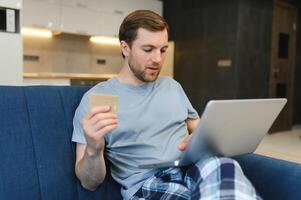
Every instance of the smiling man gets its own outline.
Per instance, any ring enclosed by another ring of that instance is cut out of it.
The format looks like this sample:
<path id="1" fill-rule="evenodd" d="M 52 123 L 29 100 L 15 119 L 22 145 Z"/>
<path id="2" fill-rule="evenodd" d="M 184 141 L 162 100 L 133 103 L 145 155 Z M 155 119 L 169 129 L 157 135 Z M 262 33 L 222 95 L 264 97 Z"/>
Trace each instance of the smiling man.
<path id="1" fill-rule="evenodd" d="M 185 148 L 189 140 L 189 135 L 197 126 L 200 120 L 198 114 L 192 106 L 179 83 L 168 77 L 158 77 L 164 61 L 168 47 L 168 26 L 162 17 L 152 11 L 144 10 L 138 10 L 128 15 L 121 24 L 119 32 L 120 45 L 124 61 L 122 68 L 118 76 L 107 81 L 100 83 L 89 90 L 83 97 L 74 117 L 74 128 L 72 140 L 77 143 L 75 172 L 85 189 L 94 190 L 103 182 L 106 174 L 105 157 L 110 161 L 112 177 L 121 185 L 121 193 L 124 199 L 254 199 L 259 198 L 251 184 L 243 174 L 237 162 L 228 158 L 206 157 L 195 164 L 184 168 L 144 169 L 139 169 L 138 165 L 176 158 Z M 120 100 L 118 114 L 114 114 L 109 106 L 100 106 L 89 109 L 88 95 L 92 93 L 118 95 Z"/>

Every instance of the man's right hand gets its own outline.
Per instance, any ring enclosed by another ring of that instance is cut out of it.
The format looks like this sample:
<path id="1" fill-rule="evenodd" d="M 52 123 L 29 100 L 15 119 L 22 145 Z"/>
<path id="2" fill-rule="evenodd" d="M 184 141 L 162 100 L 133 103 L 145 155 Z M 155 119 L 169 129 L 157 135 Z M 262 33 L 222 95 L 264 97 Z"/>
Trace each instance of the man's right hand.
<path id="1" fill-rule="evenodd" d="M 109 111 L 111 110 L 110 106 L 97 106 L 90 109 L 90 110 L 84 118 L 82 122 L 82 124 L 87 142 L 86 152 L 91 155 L 89 156 L 97 155 L 104 150 L 104 146 L 105 144 L 104 140 L 104 136 L 112 130 L 116 128 L 118 126 L 118 122 L 117 115 Z"/>

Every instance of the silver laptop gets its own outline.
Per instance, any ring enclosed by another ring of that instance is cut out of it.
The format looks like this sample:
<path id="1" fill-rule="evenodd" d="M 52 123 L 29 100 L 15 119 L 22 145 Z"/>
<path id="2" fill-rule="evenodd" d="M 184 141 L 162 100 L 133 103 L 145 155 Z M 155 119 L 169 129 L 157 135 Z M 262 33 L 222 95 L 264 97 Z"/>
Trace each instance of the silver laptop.
<path id="1" fill-rule="evenodd" d="M 287 101 L 286 99 L 250 99 L 246 100 L 213 100 L 208 102 L 204 111 L 201 117 L 200 124 L 194 132 L 192 137 L 185 151 L 181 153 L 178 159 L 157 163 L 148 163 L 139 166 L 140 169 L 176 166 L 183 166 L 195 163 L 203 157 L 205 149 L 209 147 L 213 154 L 224 156 L 233 156 L 250 153 L 254 152 L 261 141 L 272 125 L 278 115 L 283 108 Z"/>

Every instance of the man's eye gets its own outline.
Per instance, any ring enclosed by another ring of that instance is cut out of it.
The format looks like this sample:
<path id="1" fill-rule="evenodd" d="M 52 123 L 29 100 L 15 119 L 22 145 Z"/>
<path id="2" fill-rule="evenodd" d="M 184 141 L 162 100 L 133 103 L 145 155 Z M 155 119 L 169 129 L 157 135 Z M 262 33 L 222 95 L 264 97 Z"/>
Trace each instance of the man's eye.
<path id="1" fill-rule="evenodd" d="M 145 52 L 151 52 L 153 50 L 151 49 L 144 49 Z"/>
<path id="2" fill-rule="evenodd" d="M 166 49 L 162 49 L 161 52 L 161 53 L 165 53 L 166 51 Z"/>

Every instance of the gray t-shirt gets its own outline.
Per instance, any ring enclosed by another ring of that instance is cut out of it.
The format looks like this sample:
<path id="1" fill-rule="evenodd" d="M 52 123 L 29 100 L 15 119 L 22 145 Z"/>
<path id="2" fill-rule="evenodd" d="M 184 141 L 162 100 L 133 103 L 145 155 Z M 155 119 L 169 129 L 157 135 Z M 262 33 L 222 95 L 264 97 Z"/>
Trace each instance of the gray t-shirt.
<path id="1" fill-rule="evenodd" d="M 167 161 L 177 157 L 180 153 L 178 146 L 188 134 L 187 126 L 185 122 L 186 118 L 198 118 L 198 114 L 192 106 L 179 83 L 170 78 L 164 77 L 159 77 L 156 81 L 137 86 L 121 83 L 116 77 L 98 84 L 92 88 L 84 95 L 80 104 L 76 111 L 73 122 L 74 129 L 73 134 L 72 141 L 85 144 L 86 142 L 81 122 L 88 110 L 88 96 L 92 93 L 98 93 L 115 95 L 119 95 L 118 116 L 119 123 L 117 128 L 113 130 L 105 136 L 106 147 L 105 154 L 106 158 L 112 163 L 111 168 L 112 177 L 122 185 L 121 193 L 124 199 L 129 199 L 142 185 L 145 180 L 157 172 L 157 169 L 149 170 L 143 170 L 138 168 L 138 164 L 143 164 L 160 161 Z"/>

